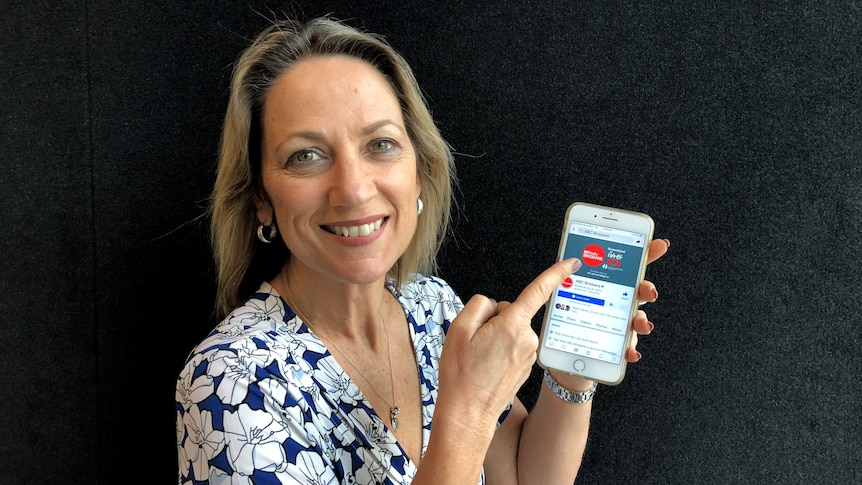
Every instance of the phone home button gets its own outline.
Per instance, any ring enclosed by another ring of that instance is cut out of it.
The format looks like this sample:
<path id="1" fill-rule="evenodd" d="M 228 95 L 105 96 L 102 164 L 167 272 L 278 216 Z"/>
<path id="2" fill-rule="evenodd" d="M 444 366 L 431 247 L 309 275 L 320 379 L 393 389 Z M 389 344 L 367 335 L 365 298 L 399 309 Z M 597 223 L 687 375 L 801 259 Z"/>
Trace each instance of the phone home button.
<path id="1" fill-rule="evenodd" d="M 585 368 L 585 362 L 582 360 L 575 360 L 573 364 L 573 368 L 577 371 L 580 372 L 584 370 Z"/>

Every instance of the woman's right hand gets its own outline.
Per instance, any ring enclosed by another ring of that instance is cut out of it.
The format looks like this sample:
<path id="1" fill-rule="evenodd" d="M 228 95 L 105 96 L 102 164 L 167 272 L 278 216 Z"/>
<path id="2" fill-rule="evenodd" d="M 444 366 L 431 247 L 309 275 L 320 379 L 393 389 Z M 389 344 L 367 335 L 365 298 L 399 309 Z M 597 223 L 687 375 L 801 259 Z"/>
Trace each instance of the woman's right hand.
<path id="1" fill-rule="evenodd" d="M 513 302 L 499 302 L 482 295 L 473 296 L 452 323 L 448 332 L 441 356 L 437 411 L 452 412 L 488 425 L 492 433 L 497 419 L 529 376 L 535 362 L 539 339 L 530 324 L 537 311 L 545 304 L 556 287 L 580 267 L 581 262 L 574 258 L 555 263 L 533 280 Z M 452 403 L 455 408 L 447 408 Z M 435 423 L 438 417 L 435 411 Z"/>

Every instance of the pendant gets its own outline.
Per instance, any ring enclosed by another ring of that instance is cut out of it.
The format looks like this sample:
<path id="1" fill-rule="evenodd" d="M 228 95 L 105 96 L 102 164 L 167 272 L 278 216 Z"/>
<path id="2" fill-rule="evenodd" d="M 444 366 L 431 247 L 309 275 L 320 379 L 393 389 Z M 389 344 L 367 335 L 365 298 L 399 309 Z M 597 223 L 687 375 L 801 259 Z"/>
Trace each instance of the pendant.
<path id="1" fill-rule="evenodd" d="M 397 416 L 400 412 L 400 410 L 398 406 L 392 406 L 390 409 L 390 415 L 391 425 L 394 430 L 398 430 L 398 421 Z"/>

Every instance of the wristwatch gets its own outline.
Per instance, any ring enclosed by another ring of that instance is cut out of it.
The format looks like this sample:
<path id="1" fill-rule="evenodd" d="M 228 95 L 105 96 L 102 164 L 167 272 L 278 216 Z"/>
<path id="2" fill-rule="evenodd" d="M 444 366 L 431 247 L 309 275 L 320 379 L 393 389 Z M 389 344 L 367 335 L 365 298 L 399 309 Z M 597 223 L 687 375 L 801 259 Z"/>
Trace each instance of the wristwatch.
<path id="1" fill-rule="evenodd" d="M 594 382 L 591 388 L 582 392 L 574 392 L 564 388 L 557 383 L 546 369 L 544 372 L 544 381 L 552 392 L 558 397 L 563 400 L 570 403 L 585 403 L 592 399 L 596 391 L 597 383 Z"/>

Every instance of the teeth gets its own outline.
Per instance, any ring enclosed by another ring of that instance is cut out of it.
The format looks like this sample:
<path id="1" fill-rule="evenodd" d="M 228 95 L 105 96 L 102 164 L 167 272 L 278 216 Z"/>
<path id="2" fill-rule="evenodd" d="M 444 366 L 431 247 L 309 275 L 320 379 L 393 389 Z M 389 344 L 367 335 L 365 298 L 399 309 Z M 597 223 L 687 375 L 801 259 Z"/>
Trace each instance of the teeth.
<path id="1" fill-rule="evenodd" d="M 382 218 L 372 223 L 355 226 L 327 226 L 335 234 L 347 237 L 366 236 L 379 229 L 383 222 Z"/>

